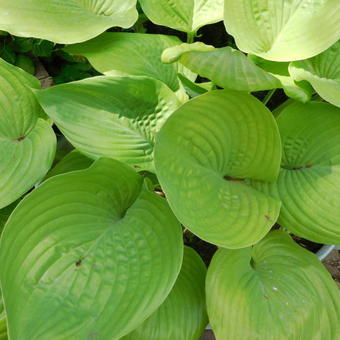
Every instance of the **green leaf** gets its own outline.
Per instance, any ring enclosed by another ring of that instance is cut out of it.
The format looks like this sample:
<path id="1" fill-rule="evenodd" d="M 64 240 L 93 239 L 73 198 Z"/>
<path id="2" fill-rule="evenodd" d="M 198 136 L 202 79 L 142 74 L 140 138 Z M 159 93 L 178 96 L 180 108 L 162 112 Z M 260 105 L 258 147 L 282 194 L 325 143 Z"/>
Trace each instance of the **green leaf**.
<path id="1" fill-rule="evenodd" d="M 265 71 L 258 67 L 241 52 L 230 47 L 220 48 L 215 48 L 198 42 L 193 44 L 183 44 L 165 50 L 162 56 L 162 61 L 168 63 L 178 61 L 189 69 L 203 77 L 210 79 L 216 84 L 221 87 L 241 91 L 245 91 L 249 92 L 263 90 L 272 89 L 280 86 L 279 81 Z"/>
<path id="2" fill-rule="evenodd" d="M 5 314 L 2 298 L 1 289 L 0 290 L 0 340 L 8 340 L 7 333 L 6 316 L 6 312 Z"/>
<path id="3" fill-rule="evenodd" d="M 340 37 L 340 2 L 337 0 L 288 0 L 225 0 L 225 23 L 228 33 L 234 36 L 237 45 L 240 50 L 257 55 L 265 59 L 276 61 L 288 61 L 306 59 L 314 56 L 324 51 L 336 42 Z"/>
<path id="4" fill-rule="evenodd" d="M 72 83 L 55 86 L 39 92 L 37 96 L 42 106 L 70 142 L 83 153 L 91 158 L 107 157 L 117 159 L 139 168 L 153 170 L 153 155 L 155 136 L 164 122 L 175 110 L 180 104 L 176 96 L 166 85 L 155 79 L 140 77 L 116 77 L 100 76 Z"/>
<path id="5" fill-rule="evenodd" d="M 187 33 L 196 32 L 201 27 L 205 25 L 215 23 L 223 20 L 223 8 L 224 4 L 223 0 L 184 0 L 186 1 L 178 0 L 138 0 L 144 12 L 151 21 L 156 24 L 169 27 L 180 31 L 189 32 Z"/>
<path id="6" fill-rule="evenodd" d="M 17 200 L 4 208 L 0 209 L 0 237 L 2 232 L 2 231 L 8 219 L 12 212 L 15 208 L 19 202 L 21 200 Z"/>
<path id="7" fill-rule="evenodd" d="M 215 254 L 208 270 L 206 285 L 207 303 L 209 319 L 217 339 L 278 339 L 301 340 L 338 339 L 340 335 L 340 294 L 337 286 L 327 271 L 315 255 L 300 247 L 285 233 L 277 230 L 269 234 L 262 241 L 251 248 L 236 250 L 219 249 Z"/>
<path id="8" fill-rule="evenodd" d="M 255 64 L 279 80 L 280 83 L 278 87 L 282 88 L 287 96 L 293 99 L 304 103 L 308 102 L 311 98 L 313 91 L 312 87 L 306 82 L 297 82 L 290 76 L 288 68 L 289 68 L 289 62 L 277 62 L 269 61 L 253 55 L 248 55 L 248 58 L 252 60 Z"/>
<path id="9" fill-rule="evenodd" d="M 93 162 L 94 161 L 87 157 L 82 154 L 77 150 L 73 150 L 60 160 L 49 172 L 46 177 L 46 179 L 57 175 L 67 173 L 72 171 L 81 170 L 88 168 Z"/>
<path id="10" fill-rule="evenodd" d="M 50 125 L 44 120 L 39 117 L 41 108 L 34 95 L 31 88 L 38 88 L 40 85 L 38 80 L 16 67 L 7 63 L 0 59 L 0 101 L 2 104 L 0 108 L 0 209 L 9 205 L 30 189 L 43 178 L 51 166 L 55 154 L 56 140 L 54 133 Z"/>
<path id="11" fill-rule="evenodd" d="M 256 179 L 270 182 L 277 178 L 281 157 L 281 147 L 278 129 L 270 111 L 260 102 L 249 94 L 233 91 L 221 90 L 211 92 L 195 98 L 178 109 L 167 121 L 158 135 L 155 150 L 155 162 L 157 175 L 171 207 L 177 217 L 184 226 L 204 240 L 228 248 L 244 247 L 256 243 L 267 233 L 278 217 L 280 208 L 280 202 L 252 188 L 244 179 Z"/>
<path id="12" fill-rule="evenodd" d="M 205 285 L 206 267 L 199 255 L 191 248 L 185 246 L 182 268 L 177 280 L 171 292 L 165 301 L 158 310 L 135 330 L 121 340 L 172 340 L 176 339 L 185 340 L 197 340 L 202 334 L 204 329 L 208 322 L 205 303 Z"/>
<path id="13" fill-rule="evenodd" d="M 68 46 L 64 49 L 67 53 L 85 56 L 96 70 L 102 73 L 110 73 L 110 75 L 123 75 L 146 76 L 157 79 L 163 82 L 167 85 L 174 91 L 178 91 L 180 86 L 177 76 L 177 69 L 176 65 L 166 65 L 161 62 L 161 56 L 164 49 L 179 44 L 180 40 L 176 37 L 163 35 L 131 33 L 104 33 L 98 37 L 85 43 Z"/>
<path id="14" fill-rule="evenodd" d="M 311 102 L 306 104 L 295 103 L 287 106 L 278 116 L 277 121 L 282 139 L 283 155 L 279 178 L 275 184 L 253 182 L 254 187 L 281 200 L 282 206 L 278 222 L 294 234 L 315 242 L 330 244 L 340 244 L 340 227 L 339 223 L 340 217 L 340 109 L 327 103 Z"/>
<path id="15" fill-rule="evenodd" d="M 118 339 L 134 329 L 161 305 L 173 287 L 181 267 L 183 249 L 181 228 L 164 199 L 150 191 L 145 190 L 142 184 L 143 179 L 128 166 L 111 159 L 100 159 L 88 169 L 57 176 L 49 179 L 21 201 L 6 224 L 0 244 L 0 278 L 7 314 L 9 335 L 12 340 L 89 339 Z"/>
<path id="16" fill-rule="evenodd" d="M 306 80 L 311 84 L 319 95 L 325 100 L 336 106 L 340 107 L 340 39 L 338 42 L 326 51 L 315 57 L 310 59 L 291 63 L 289 70 L 293 78 L 298 81 Z"/>
<path id="17" fill-rule="evenodd" d="M 136 8 L 136 0 L 48 0 L 44 1 L 38 0 L 3 0 L 0 6 L 0 29 L 7 31 L 16 36 L 41 38 L 58 43 L 65 43 L 67 44 L 85 41 L 98 35 L 110 27 L 117 26 L 125 28 L 129 28 L 137 21 L 138 15 Z"/>

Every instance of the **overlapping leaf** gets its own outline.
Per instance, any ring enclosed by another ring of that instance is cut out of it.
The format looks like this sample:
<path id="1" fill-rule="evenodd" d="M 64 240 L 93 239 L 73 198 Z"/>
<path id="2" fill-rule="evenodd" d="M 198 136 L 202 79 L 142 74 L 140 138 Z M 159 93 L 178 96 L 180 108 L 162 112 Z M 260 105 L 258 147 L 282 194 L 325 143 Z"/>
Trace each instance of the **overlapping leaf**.
<path id="1" fill-rule="evenodd" d="M 195 43 L 193 44 L 182 44 L 178 46 L 172 47 L 164 51 L 162 58 L 163 62 L 170 63 L 178 61 L 191 70 L 199 75 L 209 79 L 221 87 L 247 92 L 272 89 L 280 86 L 280 82 L 274 77 L 258 67 L 241 52 L 229 47 L 215 49 L 214 47 L 206 45 L 202 43 Z"/>
<path id="2" fill-rule="evenodd" d="M 53 87 L 40 92 L 38 98 L 41 104 L 66 137 L 72 144 L 86 155 L 95 159 L 102 156 L 117 159 L 143 169 L 153 170 L 153 156 L 155 135 L 166 120 L 180 104 L 174 93 L 163 83 L 155 79 L 140 77 L 118 77 L 100 76 L 76 82 Z"/>
<path id="3" fill-rule="evenodd" d="M 337 285 L 315 255 L 300 247 L 293 242 L 288 235 L 281 231 L 273 231 L 254 247 L 237 250 L 220 249 L 215 255 L 208 270 L 206 290 L 209 319 L 217 339 L 242 339 L 246 340 L 263 339 L 317 340 L 322 339 L 338 339 L 340 335 L 340 294 Z"/>
<path id="4" fill-rule="evenodd" d="M 134 329 L 161 305 L 174 285 L 181 266 L 183 251 L 181 227 L 167 205 L 165 200 L 142 186 L 142 178 L 128 166 L 111 159 L 100 159 L 88 169 L 53 177 L 42 184 L 19 204 L 6 224 L 0 244 L 0 277 L 7 314 L 9 335 L 12 340 L 88 339 L 92 338 L 107 339 L 118 339 Z"/>
<path id="5" fill-rule="evenodd" d="M 340 37 L 340 2 L 337 0 L 274 0 L 225 0 L 225 23 L 227 31 L 235 37 L 236 43 L 240 50 L 248 53 L 252 53 L 269 60 L 280 61 L 288 61 L 306 59 L 314 56 L 324 51 L 336 42 Z"/>
<path id="6" fill-rule="evenodd" d="M 127 340 L 172 340 L 176 339 L 187 340 L 195 340 L 199 339 L 208 321 L 206 313 L 205 298 L 205 281 L 206 269 L 202 260 L 196 252 L 192 248 L 185 247 L 182 268 L 174 287 L 165 301 L 157 311 L 133 332 L 122 339 Z"/>
<path id="7" fill-rule="evenodd" d="M 0 174 L 0 209 L 10 204 L 19 198 L 23 194 L 34 186 L 37 182 L 43 178 L 51 166 L 55 151 L 56 138 L 49 123 L 38 116 L 41 112 L 41 108 L 30 88 L 39 88 L 39 82 L 34 78 L 20 69 L 13 66 L 0 59 Z"/>
<path id="8" fill-rule="evenodd" d="M 156 24 L 170 27 L 174 29 L 190 33 L 195 32 L 201 27 L 205 25 L 215 23 L 223 20 L 223 0 L 184 0 L 186 1 L 178 0 L 139 0 L 140 3 L 144 12 L 152 22 Z"/>
<path id="9" fill-rule="evenodd" d="M 181 41 L 177 38 L 172 36 L 129 33 L 105 33 L 100 36 L 85 43 L 68 46 L 64 49 L 70 53 L 85 56 L 96 70 L 102 73 L 107 73 L 115 75 L 123 75 L 146 76 L 160 80 L 166 84 L 174 91 L 179 91 L 180 85 L 177 76 L 177 69 L 176 65 L 166 65 L 161 62 L 161 55 L 164 49 L 177 45 Z"/>
<path id="10" fill-rule="evenodd" d="M 14 35 L 26 37 L 33 37 L 45 39 L 60 43 L 74 43 L 88 40 L 100 34 L 110 27 L 117 26 L 127 28 L 132 26 L 136 21 L 138 17 L 138 13 L 136 9 L 136 0 L 32 0 L 28 1 L 24 0 L 2 0 L 0 6 L 0 29 L 7 31 Z"/>
<path id="11" fill-rule="evenodd" d="M 224 247 L 233 248 L 243 247 L 256 243 L 267 233 L 278 217 L 281 202 L 251 188 L 245 179 L 256 179 L 264 181 L 272 181 L 277 178 L 281 156 L 280 138 L 276 124 L 269 110 L 255 98 L 245 93 L 222 90 L 213 91 L 196 98 L 185 104 L 170 117 L 161 130 L 157 139 L 155 153 L 155 163 L 158 177 L 172 209 L 181 223 L 204 240 Z"/>
<path id="12" fill-rule="evenodd" d="M 340 244 L 340 227 L 339 223 L 340 217 L 340 109 L 326 103 L 311 102 L 307 104 L 294 103 L 288 106 L 281 112 L 277 119 L 283 146 L 283 155 L 280 174 L 276 183 L 254 183 L 255 187 L 281 200 L 282 206 L 278 222 L 294 234 L 316 242 L 330 244 Z"/>
<path id="13" fill-rule="evenodd" d="M 298 81 L 306 80 L 310 83 L 322 98 L 336 106 L 340 107 L 340 39 L 337 43 L 327 50 L 316 57 L 306 60 L 291 63 L 289 70 L 294 79 Z"/>

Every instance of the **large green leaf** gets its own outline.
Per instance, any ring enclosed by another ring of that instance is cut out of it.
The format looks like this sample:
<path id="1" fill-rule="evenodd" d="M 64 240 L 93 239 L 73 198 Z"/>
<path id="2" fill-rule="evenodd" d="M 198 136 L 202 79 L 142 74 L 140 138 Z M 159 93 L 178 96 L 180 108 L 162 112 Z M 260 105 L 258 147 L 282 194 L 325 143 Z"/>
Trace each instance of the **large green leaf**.
<path id="1" fill-rule="evenodd" d="M 234 36 L 238 47 L 245 52 L 255 54 L 266 59 L 277 61 L 288 61 L 306 59 L 314 56 L 325 50 L 336 42 L 340 37 L 340 1 L 336 0 L 243 0 L 225 0 L 225 23 L 227 31 Z"/>
<path id="2" fill-rule="evenodd" d="M 327 50 L 316 57 L 306 60 L 291 63 L 289 70 L 294 79 L 298 81 L 307 80 L 314 88 L 322 98 L 336 106 L 340 107 L 340 39 L 337 43 Z"/>
<path id="3" fill-rule="evenodd" d="M 278 217 L 280 208 L 280 202 L 254 189 L 244 180 L 249 178 L 272 182 L 277 178 L 281 157 L 281 147 L 278 129 L 270 111 L 260 102 L 249 94 L 234 91 L 220 90 L 210 92 L 194 99 L 182 106 L 169 118 L 158 135 L 155 151 L 155 164 L 158 177 L 172 209 L 181 223 L 204 240 L 228 248 L 244 247 L 256 243 L 267 233 Z"/>
<path id="4" fill-rule="evenodd" d="M 123 75 L 146 76 L 157 79 L 165 83 L 174 91 L 178 91 L 180 87 L 177 75 L 177 69 L 176 65 L 166 65 L 161 62 L 161 56 L 164 49 L 174 46 L 180 43 L 179 39 L 172 36 L 148 34 L 128 33 L 104 33 L 98 37 L 84 43 L 68 46 L 64 50 L 70 53 L 85 56 L 96 70 L 102 73 L 109 73 L 112 75 Z"/>
<path id="5" fill-rule="evenodd" d="M 274 77 L 258 67 L 241 52 L 229 47 L 215 49 L 213 46 L 209 46 L 199 42 L 192 44 L 183 44 L 166 49 L 162 56 L 162 61 L 166 63 L 170 63 L 178 61 L 189 69 L 198 74 L 213 81 L 216 84 L 221 87 L 247 92 L 272 89 L 280 86 L 280 82 Z"/>
<path id="6" fill-rule="evenodd" d="M 128 166 L 111 159 L 100 159 L 88 169 L 52 177 L 23 199 L 12 214 L 5 227 L 0 245 L 0 276 L 7 315 L 9 336 L 12 340 L 89 339 L 118 339 L 134 329 L 161 305 L 174 285 L 181 266 L 183 251 L 181 227 L 167 205 L 165 200 L 142 186 L 143 179 Z"/>
<path id="7" fill-rule="evenodd" d="M 155 135 L 165 121 L 180 104 L 175 94 L 166 85 L 155 79 L 140 77 L 118 77 L 100 76 L 72 83 L 55 86 L 39 92 L 38 97 L 41 104 L 66 137 L 72 144 L 86 155 L 95 159 L 103 156 L 117 159 L 143 169 L 153 170 L 153 156 Z"/>
<path id="8" fill-rule="evenodd" d="M 126 28 L 131 27 L 136 21 L 138 17 L 138 13 L 136 9 L 136 0 L 31 0 L 2 0 L 0 6 L 0 29 L 7 31 L 14 35 L 26 37 L 33 37 L 45 39 L 60 43 L 74 43 L 88 40 L 96 36 L 112 26 L 118 26 Z"/>
<path id="9" fill-rule="evenodd" d="M 0 100 L 1 104 L 0 109 L 0 209 L 12 203 L 44 177 L 51 166 L 55 152 L 56 139 L 50 124 L 40 118 L 41 108 L 34 95 L 31 88 L 39 88 L 39 84 L 38 80 L 16 67 L 0 59 Z"/>
<path id="10" fill-rule="evenodd" d="M 201 27 L 205 25 L 215 23 L 223 20 L 223 0 L 144 0 L 139 0 L 140 3 L 144 12 L 152 22 L 156 24 L 170 27 L 174 29 L 190 33 L 195 32 Z"/>
<path id="11" fill-rule="evenodd" d="M 87 157 L 82 154 L 77 150 L 74 150 L 70 152 L 57 163 L 49 172 L 46 177 L 47 178 L 73 171 L 87 169 L 93 162 L 94 161 Z"/>
<path id="12" fill-rule="evenodd" d="M 280 114 L 277 119 L 283 146 L 283 155 L 280 174 L 276 183 L 254 183 L 254 187 L 281 200 L 282 208 L 278 222 L 294 234 L 319 243 L 340 244 L 340 114 L 340 109 L 327 103 L 310 102 L 306 104 L 295 103 L 287 106 Z"/>
<path id="13" fill-rule="evenodd" d="M 324 339 L 335 340 L 340 338 L 340 296 L 339 289 L 329 274 L 315 255 L 300 247 L 283 231 L 273 231 L 254 247 L 237 250 L 231 250 L 221 249 L 215 254 L 208 270 L 206 286 L 207 304 L 210 322 L 218 340 L 232 340 L 236 339 L 249 340 L 277 340 L 281 339 L 298 340 L 319 340 Z"/>
<path id="14" fill-rule="evenodd" d="M 6 312 L 5 314 L 3 303 L 1 289 L 0 290 L 0 340 L 8 340 L 7 333 L 6 316 Z"/>
<path id="15" fill-rule="evenodd" d="M 208 322 L 206 313 L 205 292 L 205 285 L 206 267 L 199 255 L 191 248 L 185 247 L 182 268 L 174 287 L 165 301 L 157 311 L 133 332 L 122 339 L 127 340 L 173 340 L 177 339 L 184 340 L 198 340 Z"/>
<path id="16" fill-rule="evenodd" d="M 282 88 L 287 96 L 301 102 L 305 103 L 309 101 L 313 93 L 313 88 L 306 82 L 301 82 L 294 81 L 289 72 L 289 62 L 279 62 L 269 61 L 253 55 L 248 55 L 248 58 L 252 60 L 255 64 L 276 78 L 280 83 L 278 87 Z"/>

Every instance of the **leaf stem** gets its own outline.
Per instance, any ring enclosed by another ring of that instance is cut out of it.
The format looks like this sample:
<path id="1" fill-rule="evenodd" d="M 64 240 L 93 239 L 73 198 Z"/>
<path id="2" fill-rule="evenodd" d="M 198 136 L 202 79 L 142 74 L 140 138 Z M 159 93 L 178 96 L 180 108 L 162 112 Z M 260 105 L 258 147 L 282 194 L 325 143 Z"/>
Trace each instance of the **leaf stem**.
<path id="1" fill-rule="evenodd" d="M 268 91 L 268 92 L 263 100 L 263 104 L 266 105 L 267 105 L 271 98 L 272 98 L 276 91 L 276 89 L 275 89 Z"/>
<path id="2" fill-rule="evenodd" d="M 188 32 L 187 35 L 187 43 L 190 44 L 194 42 L 195 36 L 195 32 Z"/>

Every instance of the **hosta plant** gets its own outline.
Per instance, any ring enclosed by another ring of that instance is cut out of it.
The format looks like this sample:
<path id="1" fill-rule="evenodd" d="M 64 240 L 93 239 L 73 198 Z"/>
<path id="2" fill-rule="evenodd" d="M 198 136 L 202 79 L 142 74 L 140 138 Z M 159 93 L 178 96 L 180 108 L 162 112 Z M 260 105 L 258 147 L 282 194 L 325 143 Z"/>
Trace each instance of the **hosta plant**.
<path id="1" fill-rule="evenodd" d="M 217 340 L 338 340 L 340 336 L 340 292 L 333 278 L 313 252 L 324 244 L 340 244 L 340 6 L 338 0 L 158 0 L 100 0 L 44 1 L 2 0 L 0 9 L 0 126 L 0 339 L 21 340 L 198 340 L 209 323 Z"/>

